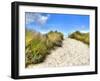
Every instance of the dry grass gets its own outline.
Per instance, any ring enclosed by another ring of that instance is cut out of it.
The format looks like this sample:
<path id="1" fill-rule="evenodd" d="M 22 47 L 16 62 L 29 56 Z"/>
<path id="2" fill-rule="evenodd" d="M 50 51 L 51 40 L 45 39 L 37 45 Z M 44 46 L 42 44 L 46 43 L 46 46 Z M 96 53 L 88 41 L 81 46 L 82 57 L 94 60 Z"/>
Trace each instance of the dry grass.
<path id="1" fill-rule="evenodd" d="M 72 38 L 83 42 L 84 43 L 89 45 L 90 43 L 89 37 L 89 33 L 82 33 L 78 31 L 75 32 L 69 35 L 69 38 Z"/>
<path id="2" fill-rule="evenodd" d="M 48 55 L 50 53 L 51 49 L 55 48 L 53 47 L 61 46 L 63 38 L 63 36 L 60 32 L 54 31 L 56 32 L 50 32 L 44 35 L 41 34 L 35 31 L 32 31 L 26 30 L 26 40 L 25 38 L 26 42 L 25 40 L 26 45 L 25 48 L 26 56 L 25 60 L 26 64 L 25 63 L 26 67 L 30 64 L 36 64 L 44 61 L 44 60 L 47 54 Z"/>

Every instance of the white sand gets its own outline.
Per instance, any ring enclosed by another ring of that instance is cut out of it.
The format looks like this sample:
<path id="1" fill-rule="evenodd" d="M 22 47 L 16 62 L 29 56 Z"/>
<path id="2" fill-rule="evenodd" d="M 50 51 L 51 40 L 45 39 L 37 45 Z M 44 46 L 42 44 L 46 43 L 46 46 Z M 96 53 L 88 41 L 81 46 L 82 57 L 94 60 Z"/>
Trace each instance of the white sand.
<path id="1" fill-rule="evenodd" d="M 88 45 L 85 44 L 81 42 L 70 38 L 66 38 L 63 42 L 63 43 L 62 47 L 58 47 L 57 49 L 53 50 L 52 50 L 51 54 L 49 54 L 46 58 L 44 62 L 39 64 L 33 65 L 28 66 L 28 68 L 40 68 L 44 67 L 42 68 L 47 67 L 56 67 L 71 66 L 75 66 L 84 65 L 88 65 L 90 61 L 89 62 L 90 58 L 89 60 L 90 55 L 89 57 L 90 53 L 89 55 L 89 49 Z"/>

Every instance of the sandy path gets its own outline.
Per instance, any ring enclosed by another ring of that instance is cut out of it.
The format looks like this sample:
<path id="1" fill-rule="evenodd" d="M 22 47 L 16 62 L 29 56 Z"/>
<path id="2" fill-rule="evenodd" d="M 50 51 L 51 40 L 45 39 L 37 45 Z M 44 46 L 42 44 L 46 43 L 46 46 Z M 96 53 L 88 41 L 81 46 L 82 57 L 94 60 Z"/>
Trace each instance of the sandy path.
<path id="1" fill-rule="evenodd" d="M 79 41 L 73 39 L 67 38 L 63 41 L 63 43 L 62 47 L 59 47 L 51 52 L 51 54 L 49 54 L 43 63 L 38 64 L 34 65 L 30 65 L 29 68 L 35 68 L 50 67 L 60 67 L 67 66 L 82 65 L 88 65 L 89 63 L 89 47 L 83 43 Z"/>

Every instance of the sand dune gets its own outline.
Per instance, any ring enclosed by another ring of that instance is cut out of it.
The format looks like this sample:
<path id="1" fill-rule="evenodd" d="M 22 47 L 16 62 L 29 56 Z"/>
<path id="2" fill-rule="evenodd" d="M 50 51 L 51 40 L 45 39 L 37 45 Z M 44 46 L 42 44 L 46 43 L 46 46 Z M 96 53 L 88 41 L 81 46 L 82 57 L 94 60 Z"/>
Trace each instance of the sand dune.
<path id="1" fill-rule="evenodd" d="M 41 68 L 44 67 L 42 68 L 47 67 L 59 67 L 72 66 L 87 65 L 88 65 L 90 61 L 88 60 L 90 60 L 89 57 L 90 57 L 89 54 L 89 46 L 81 42 L 70 38 L 67 38 L 63 40 L 63 44 L 62 47 L 59 47 L 54 50 L 51 51 L 51 54 L 48 55 L 43 63 L 38 64 L 34 65 L 29 65 L 28 68 Z"/>

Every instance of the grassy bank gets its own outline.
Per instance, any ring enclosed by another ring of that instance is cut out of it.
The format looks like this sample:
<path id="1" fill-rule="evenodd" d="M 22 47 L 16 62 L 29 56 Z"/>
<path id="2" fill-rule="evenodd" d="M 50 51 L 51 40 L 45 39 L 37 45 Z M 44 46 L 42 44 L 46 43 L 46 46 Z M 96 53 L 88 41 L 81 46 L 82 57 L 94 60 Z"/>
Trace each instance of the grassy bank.
<path id="1" fill-rule="evenodd" d="M 56 47 L 58 47 L 62 45 L 63 35 L 62 33 L 55 31 L 51 31 L 46 34 L 42 34 L 38 32 L 29 30 L 26 29 L 25 42 L 26 43 L 25 46 L 25 55 L 26 53 L 25 59 L 25 63 L 26 67 L 31 64 L 36 64 L 44 61 L 45 57 L 50 53 L 50 51 Z"/>
<path id="2" fill-rule="evenodd" d="M 89 32 L 87 33 L 82 33 L 78 31 L 74 32 L 67 37 L 71 38 L 81 41 L 86 44 L 89 45 L 90 43 L 89 36 Z"/>

